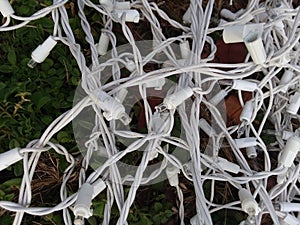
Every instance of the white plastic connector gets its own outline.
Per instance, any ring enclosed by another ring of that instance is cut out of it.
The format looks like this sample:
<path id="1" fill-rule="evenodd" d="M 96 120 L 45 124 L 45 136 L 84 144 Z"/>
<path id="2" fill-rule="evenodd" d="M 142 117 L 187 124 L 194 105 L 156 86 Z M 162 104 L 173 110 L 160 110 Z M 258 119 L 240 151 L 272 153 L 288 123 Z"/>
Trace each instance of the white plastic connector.
<path id="1" fill-rule="evenodd" d="M 253 159 L 251 158 L 256 158 L 257 156 L 257 150 L 256 146 L 249 146 L 251 147 L 246 147 L 246 153 L 248 158 Z"/>
<path id="2" fill-rule="evenodd" d="M 300 93 L 299 91 L 297 92 L 292 96 L 291 96 L 288 107 L 287 107 L 286 111 L 291 114 L 294 115 L 296 115 L 299 109 L 300 105 Z"/>
<path id="3" fill-rule="evenodd" d="M 23 159 L 23 157 L 21 153 L 20 155 L 20 150 L 19 148 L 15 148 L 0 154 L 0 170 L 1 172 L 4 168 L 5 169 L 11 165 Z"/>
<path id="4" fill-rule="evenodd" d="M 53 48 L 54 48 L 57 43 L 57 41 L 51 36 L 50 36 L 40 45 L 32 52 L 31 57 L 32 59 L 28 62 L 28 66 L 31 68 L 34 68 L 38 63 L 42 63 L 48 56 Z"/>
<path id="5" fill-rule="evenodd" d="M 209 136 L 216 135 L 216 132 L 215 131 L 210 125 L 204 118 L 201 118 L 199 121 L 199 127 Z"/>
<path id="6" fill-rule="evenodd" d="M 15 13 L 14 10 L 11 5 L 9 1 L 7 0 L 0 0 L 0 11 L 3 17 L 7 17 L 13 15 Z"/>
<path id="7" fill-rule="evenodd" d="M 128 125 L 130 123 L 131 119 L 126 113 L 125 111 L 125 107 L 118 101 L 116 99 L 109 95 L 105 92 L 101 90 L 95 91 L 96 99 L 94 99 L 99 106 L 104 112 L 103 111 L 103 116 L 109 121 L 118 119 L 122 121 L 124 125 Z"/>
<path id="8" fill-rule="evenodd" d="M 187 40 L 185 40 L 181 42 L 180 43 L 179 45 L 182 59 L 188 59 L 191 53 L 190 48 L 189 41 Z"/>
<path id="9" fill-rule="evenodd" d="M 246 189 L 242 188 L 243 189 L 240 189 L 238 193 L 240 201 L 241 201 L 241 205 L 244 212 L 245 212 L 250 216 L 259 215 L 257 214 L 261 211 L 256 201 L 252 195 L 251 192 Z"/>
<path id="10" fill-rule="evenodd" d="M 146 88 L 154 88 L 154 90 L 162 90 L 163 85 L 164 87 L 165 82 L 165 78 L 161 77 L 163 78 L 154 79 L 156 80 L 149 81 L 145 83 Z"/>
<path id="11" fill-rule="evenodd" d="M 287 85 L 279 91 L 282 91 L 280 92 L 286 93 L 288 91 L 289 87 L 289 85 L 288 85 L 293 78 L 295 74 L 294 73 L 293 71 L 289 70 L 285 70 L 284 74 L 283 74 L 281 79 L 279 85 Z"/>
<path id="12" fill-rule="evenodd" d="M 263 24 L 259 23 L 261 24 L 249 24 L 243 25 L 229 26 L 224 28 L 223 35 L 223 39 L 225 43 L 233 43 L 244 42 L 251 56 L 251 57 L 256 64 L 261 64 L 265 62 L 266 58 L 266 54 L 264 46 L 261 38 L 263 30 Z"/>
<path id="13" fill-rule="evenodd" d="M 114 8 L 113 1 L 109 0 L 99 0 L 99 3 L 104 6 L 107 10 L 111 12 Z"/>
<path id="14" fill-rule="evenodd" d="M 253 117 L 254 103 L 250 100 L 246 102 L 240 115 L 240 121 L 242 122 L 246 122 L 247 124 L 251 121 L 252 115 Z"/>
<path id="15" fill-rule="evenodd" d="M 208 101 L 213 105 L 216 106 L 227 96 L 228 93 L 229 92 L 223 89 L 221 90 L 219 91 L 221 92 L 219 92 Z"/>
<path id="16" fill-rule="evenodd" d="M 291 167 L 300 149 L 300 138 L 295 136 L 293 136 L 288 139 L 286 144 L 283 150 L 279 160 L 279 164 L 283 165 L 285 167 Z"/>
<path id="17" fill-rule="evenodd" d="M 116 1 L 115 5 L 115 9 L 118 10 L 130 10 L 131 6 L 131 2 L 130 1 L 126 1 L 122 2 Z"/>
<path id="18" fill-rule="evenodd" d="M 258 89 L 258 87 L 256 83 L 244 80 L 234 80 L 233 79 L 231 88 L 235 90 L 239 90 L 244 91 L 252 92 Z"/>
<path id="19" fill-rule="evenodd" d="M 97 45 L 97 51 L 100 56 L 101 54 L 101 56 L 106 54 L 108 49 L 108 47 L 110 40 L 108 34 L 106 32 L 102 32 L 100 36 L 99 41 Z"/>
<path id="20" fill-rule="evenodd" d="M 174 93 L 166 97 L 161 105 L 157 106 L 156 108 L 161 112 L 167 109 L 170 110 L 176 109 L 176 107 L 183 103 L 186 99 L 190 98 L 193 94 L 193 90 L 189 87 L 185 87 Z"/>
<path id="21" fill-rule="evenodd" d="M 74 206 L 73 211 L 75 216 L 74 225 L 83 225 L 84 223 L 84 218 L 88 219 L 91 215 L 92 217 L 92 211 L 91 209 L 93 192 L 94 190 L 92 185 L 87 183 L 84 183 L 81 187 L 78 194 L 76 202 Z"/>
<path id="22" fill-rule="evenodd" d="M 166 174 L 168 178 L 169 182 L 170 185 L 173 186 L 177 186 L 179 183 L 178 175 L 180 171 L 177 167 L 173 166 L 168 166 L 166 169 Z"/>
<path id="23" fill-rule="evenodd" d="M 281 202 L 277 204 L 274 206 L 278 206 L 275 208 L 279 207 L 278 208 L 277 210 L 283 212 L 296 212 L 300 211 L 300 203 L 295 203 L 285 202 Z"/>
<path id="24" fill-rule="evenodd" d="M 240 166 L 236 164 L 229 161 L 228 160 L 221 157 L 218 157 L 218 160 L 217 164 L 225 171 L 230 172 L 235 174 L 239 173 L 240 169 Z"/>
<path id="25" fill-rule="evenodd" d="M 106 188 L 106 184 L 105 183 L 102 179 L 98 179 L 92 186 L 93 186 L 93 192 L 92 199 L 93 199 L 97 196 Z"/>
<path id="26" fill-rule="evenodd" d="M 125 67 L 126 67 L 128 71 L 132 72 L 135 71 L 136 67 L 135 62 L 134 61 L 127 58 L 125 59 L 126 63 Z"/>
<path id="27" fill-rule="evenodd" d="M 112 13 L 112 15 L 115 19 L 120 20 L 124 14 L 125 16 L 125 21 L 127 22 L 131 22 L 138 23 L 140 19 L 140 15 L 138 11 L 136 10 L 115 10 Z"/>
<path id="28" fill-rule="evenodd" d="M 289 225 L 300 225 L 300 219 L 299 219 L 292 215 L 288 213 L 287 214 L 283 219 L 283 223 L 284 222 Z"/>
<path id="29" fill-rule="evenodd" d="M 256 33 L 260 36 L 263 32 L 263 24 L 261 23 L 257 23 L 259 24 L 252 24 L 240 25 L 228 26 L 224 28 L 223 33 L 223 39 L 225 43 L 234 43 L 243 42 L 245 37 L 250 33 Z"/>
<path id="30" fill-rule="evenodd" d="M 253 146 L 256 146 L 257 144 L 257 139 L 254 137 L 245 137 L 247 138 L 243 138 L 235 139 L 235 142 L 239 149 L 240 148 L 245 148 Z"/>

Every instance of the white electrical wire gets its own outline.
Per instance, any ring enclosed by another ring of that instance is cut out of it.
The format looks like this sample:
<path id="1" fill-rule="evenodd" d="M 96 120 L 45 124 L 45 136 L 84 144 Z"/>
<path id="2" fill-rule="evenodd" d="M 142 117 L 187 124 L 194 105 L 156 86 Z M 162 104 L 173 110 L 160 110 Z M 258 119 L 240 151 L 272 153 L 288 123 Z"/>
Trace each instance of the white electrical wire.
<path id="1" fill-rule="evenodd" d="M 292 220 L 294 215 L 281 212 L 274 206 L 279 202 L 289 203 L 299 199 L 300 191 L 298 183 L 300 168 L 296 163 L 287 168 L 279 163 L 284 154 L 286 142 L 283 137 L 283 131 L 288 131 L 298 137 L 297 127 L 292 125 L 296 120 L 299 124 L 299 115 L 288 109 L 291 105 L 299 109 L 300 102 L 291 97 L 299 90 L 300 66 L 299 68 L 300 7 L 294 8 L 291 1 L 254 1 L 249 1 L 242 14 L 237 14 L 234 21 L 223 20 L 219 25 L 214 26 L 211 21 L 215 1 L 208 0 L 205 9 L 201 0 L 191 0 L 188 18 L 191 24 L 183 24 L 174 20 L 155 3 L 144 0 L 139 0 L 128 3 L 115 1 L 100 0 L 98 5 L 88 0 L 77 0 L 78 14 L 85 37 L 91 53 L 91 65 L 87 65 L 87 61 L 69 23 L 68 13 L 65 7 L 67 0 L 54 0 L 52 4 L 25 18 L 11 13 L 0 27 L 0 31 L 11 31 L 22 27 L 51 13 L 54 25 L 52 39 L 68 46 L 77 63 L 82 75 L 81 86 L 86 96 L 51 123 L 40 138 L 29 143 L 24 149 L 12 150 L 10 154 L 15 154 L 11 164 L 23 158 L 24 173 L 20 189 L 18 203 L 0 201 L 0 207 L 16 213 L 14 225 L 21 224 L 24 213 L 40 216 L 62 210 L 64 223 L 69 225 L 73 223 L 70 211 L 76 206 L 80 190 L 72 195 L 68 195 L 67 184 L 75 166 L 75 160 L 64 146 L 49 142 L 53 136 L 89 107 L 94 111 L 94 124 L 88 139 L 85 143 L 86 149 L 79 174 L 79 187 L 86 183 L 91 185 L 98 191 L 97 182 L 102 178 L 107 187 L 106 200 L 102 224 L 106 225 L 110 223 L 112 207 L 115 202 L 119 212 L 118 225 L 127 224 L 127 218 L 139 187 L 150 183 L 164 174 L 169 164 L 177 168 L 186 179 L 193 181 L 194 187 L 198 224 L 213 225 L 211 213 L 226 209 L 243 211 L 243 200 L 236 199 L 223 205 L 216 203 L 216 182 L 224 182 L 239 190 L 246 188 L 258 203 L 260 211 L 255 212 L 254 220 L 256 224 L 261 224 L 263 214 L 269 214 L 274 224 L 278 225 L 286 217 Z M 266 60 L 257 64 L 254 59 L 258 49 L 249 52 L 244 62 L 231 64 L 212 62 L 217 53 L 217 45 L 212 37 L 215 33 L 236 25 L 254 24 L 262 23 L 264 28 L 261 37 L 266 56 Z M 60 191 L 61 203 L 52 208 L 31 207 L 32 196 L 31 183 L 41 154 L 51 149 L 64 156 L 69 165 L 64 173 Z M 237 90 L 237 97 L 241 107 L 245 106 L 243 95 L 244 87 L 231 88 L 230 82 L 240 80 L 254 83 L 257 87 L 252 94 L 253 111 L 249 119 L 228 127 L 226 123 L 226 117 L 220 109 L 223 103 L 215 106 L 210 100 L 217 84 L 228 85 L 224 89 L 227 95 Z M 126 112 L 120 116 L 117 112 L 122 111 L 125 103 L 115 100 L 126 90 L 136 87 L 143 102 L 147 133 L 140 133 L 120 128 L 116 120 L 125 122 Z M 98 47 L 104 43 L 95 41 L 91 29 L 91 24 L 85 13 L 86 7 L 102 15 L 103 33 L 107 36 L 111 50 L 108 57 L 98 57 Z M 168 91 L 162 104 L 153 113 L 149 103 L 147 86 L 157 81 L 168 79 L 175 74 L 178 79 Z M 127 22 L 141 20 L 140 16 L 149 24 L 153 39 L 153 50 L 144 55 Z M 211 115 L 211 124 L 216 133 L 211 136 L 212 151 L 203 152 L 200 148 L 200 119 L 204 114 L 200 108 L 200 104 L 204 104 Z M 253 167 L 235 140 L 236 131 L 239 139 L 251 140 L 255 138 L 255 147 L 264 164 L 259 168 Z M 128 174 L 122 177 L 122 170 L 117 166 L 119 162 L 131 153 L 143 149 L 143 155 L 134 175 Z M 116 34 L 112 31 L 116 23 L 120 25 L 125 39 L 132 48 L 126 52 L 119 52 Z M 90 174 L 86 174 L 94 155 L 102 148 L 107 159 Z M 185 223 L 184 195 L 178 183 L 175 187 L 178 195 L 178 210 L 180 225 Z M 274 125 L 275 143 L 265 143 L 262 135 L 266 129 L 268 122 Z M 192 43 L 184 58 L 179 58 L 173 46 L 185 41 Z M 162 21 L 167 21 L 170 26 L 181 31 L 181 35 L 170 37 L 164 33 Z M 223 138 L 227 143 L 233 155 L 222 161 L 219 157 Z M 159 166 L 150 173 L 146 172 L 155 153 L 163 158 Z M 171 136 L 178 114 L 181 125 L 181 137 Z M 176 147 L 181 154 L 188 155 L 188 163 L 169 151 L 170 146 Z M 144 68 L 148 63 L 165 64 L 159 69 L 145 72 Z M 287 70 L 293 71 L 293 77 L 281 84 L 281 75 Z M 204 182 L 211 182 L 211 192 L 208 199 L 204 189 Z M 271 147 L 277 148 L 279 152 L 277 161 L 274 165 Z M 130 144 L 122 148 L 118 144 L 119 138 L 130 140 Z M 269 184 L 271 177 L 277 177 L 277 183 L 270 188 Z M 75 215 L 77 223 L 83 223 L 84 215 Z M 123 185 L 129 183 L 131 188 L 126 196 Z M 250 215 L 244 224 L 252 224 L 254 215 Z M 122 76 L 124 66 L 129 70 L 130 76 Z M 0 163 L 9 166 L 4 160 L 7 156 L 3 154 L 0 158 Z M 202 53 L 207 45 L 210 50 L 206 58 Z M 111 75 L 109 83 L 104 80 L 107 70 Z M 165 55 L 165 62 L 157 58 L 159 54 Z M 259 115 L 263 115 L 258 126 L 256 120 Z M 191 90 L 191 94 L 186 94 L 180 90 Z M 4 14 L 12 10 L 1 9 Z M 19 22 L 15 25 L 10 25 L 13 20 Z M 89 211 L 90 204 L 83 209 Z M 239 171 L 230 171 L 233 167 Z M 159 118 L 160 123 L 154 122 Z M 260 73 L 261 78 L 255 73 Z M 110 114 L 113 119 L 108 119 Z"/>

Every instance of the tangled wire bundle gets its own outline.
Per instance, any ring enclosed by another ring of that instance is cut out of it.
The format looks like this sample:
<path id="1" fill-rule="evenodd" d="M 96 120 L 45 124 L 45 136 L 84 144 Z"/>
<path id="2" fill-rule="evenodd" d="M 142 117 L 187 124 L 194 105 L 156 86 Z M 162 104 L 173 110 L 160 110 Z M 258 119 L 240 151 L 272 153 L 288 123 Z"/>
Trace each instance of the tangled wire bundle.
<path id="1" fill-rule="evenodd" d="M 145 0 L 123 1 L 100 0 L 99 5 L 87 0 L 77 0 L 78 14 L 90 50 L 91 64 L 87 65 L 87 61 L 69 23 L 66 0 L 54 0 L 52 5 L 44 8 L 28 17 L 17 16 L 7 0 L 0 0 L 0 11 L 5 19 L 0 31 L 11 31 L 25 26 L 32 21 L 46 16 L 51 13 L 54 25 L 53 34 L 33 51 L 28 66 L 33 67 L 43 62 L 58 42 L 66 44 L 79 65 L 81 80 L 78 96 L 72 108 L 53 121 L 38 140 L 33 140 L 24 148 L 16 148 L 0 154 L 0 170 L 4 169 L 22 159 L 24 172 L 18 202 L 0 201 L 0 207 L 15 213 L 14 225 L 21 224 L 24 213 L 40 216 L 62 210 L 64 223 L 79 225 L 92 215 L 91 207 L 93 199 L 106 188 L 107 197 L 102 224 L 109 225 L 112 206 L 116 204 L 119 211 L 118 225 L 127 224 L 127 218 L 139 187 L 165 178 L 177 189 L 180 224 L 184 224 L 184 198 L 178 179 L 179 172 L 193 184 L 194 188 L 197 214 L 190 220 L 191 224 L 213 224 L 211 214 L 221 209 L 231 209 L 245 212 L 249 217 L 240 224 L 260 224 L 264 215 L 268 214 L 274 224 L 300 224 L 299 181 L 300 169 L 297 156 L 300 149 L 299 130 L 295 124 L 299 123 L 300 92 L 299 87 L 299 68 L 300 9 L 287 0 L 249 1 L 247 7 L 234 13 L 225 8 L 221 12 L 222 18 L 217 25 L 212 20 L 214 0 L 207 1 L 204 8 L 202 0 L 191 0 L 189 8 L 183 16 L 183 24 L 173 20 L 156 3 Z M 65 171 L 60 191 L 61 202 L 54 207 L 31 207 L 32 194 L 31 183 L 41 154 L 51 149 L 64 156 L 69 165 Z M 79 176 L 79 191 L 69 196 L 67 184 L 75 165 L 75 160 L 64 146 L 50 142 L 51 138 L 73 120 L 75 136 L 82 135 L 79 124 L 84 119 L 91 119 L 92 125 L 85 133 L 85 142 L 82 151 L 84 156 Z M 242 63 L 221 63 L 215 58 L 219 47 L 213 35 L 221 33 L 225 43 L 244 43 L 247 53 Z M 132 92 L 138 95 L 143 105 L 146 133 L 130 128 L 135 121 L 130 117 Z M 216 183 L 226 182 L 239 192 L 234 201 L 224 204 L 214 202 Z M 85 14 L 85 7 L 101 14 L 104 26 L 96 45 L 89 21 Z M 136 42 L 130 24 L 145 21 L 150 24 L 153 41 Z M 228 123 L 226 109 L 230 105 L 227 100 L 234 95 L 238 101 L 234 107 L 242 107 L 235 123 Z M 123 157 L 137 151 L 143 154 L 136 167 L 121 164 Z M 268 144 L 261 138 L 267 123 L 273 124 L 276 141 Z M 117 38 L 112 29 L 117 23 L 120 27 L 128 44 L 117 48 Z M 179 36 L 165 37 L 162 21 L 181 31 Z M 175 119 L 180 119 L 180 137 L 173 135 Z M 263 164 L 259 167 L 251 165 L 251 159 L 260 156 Z M 159 96 L 164 100 L 153 106 L 149 96 Z M 204 191 L 204 182 L 210 182 L 210 194 Z M 208 144 L 203 147 L 202 135 L 209 136 Z M 230 158 L 222 153 L 224 148 L 230 149 Z M 129 193 L 125 195 L 124 184 L 130 185 Z M 270 180 L 275 178 L 276 182 L 270 186 Z M 87 172 L 91 166 L 94 170 Z"/>

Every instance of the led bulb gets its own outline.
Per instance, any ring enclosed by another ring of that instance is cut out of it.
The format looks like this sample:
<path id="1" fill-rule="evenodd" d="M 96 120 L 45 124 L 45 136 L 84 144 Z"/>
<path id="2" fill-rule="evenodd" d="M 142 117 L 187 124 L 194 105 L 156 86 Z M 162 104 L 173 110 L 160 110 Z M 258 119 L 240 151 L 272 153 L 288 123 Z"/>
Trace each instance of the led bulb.
<path id="1" fill-rule="evenodd" d="M 180 47 L 181 57 L 184 59 L 188 59 L 191 54 L 189 42 L 188 40 L 183 40 L 185 41 L 180 42 L 179 47 Z"/>
<path id="2" fill-rule="evenodd" d="M 92 95 L 93 99 L 98 106 L 104 111 L 103 116 L 109 121 L 118 119 L 122 121 L 124 125 L 128 125 L 131 121 L 131 118 L 127 115 L 125 111 L 125 107 L 116 99 L 109 95 L 105 92 L 101 90 L 98 90 L 93 93 L 95 96 Z"/>
<path id="3" fill-rule="evenodd" d="M 245 137 L 247 138 L 243 138 L 235 139 L 235 142 L 239 149 L 240 148 L 245 148 L 253 146 L 256 146 L 257 144 L 257 139 L 253 137 Z"/>
<path id="4" fill-rule="evenodd" d="M 246 102 L 240 115 L 240 121 L 243 122 L 243 121 L 247 123 L 249 123 L 251 120 L 253 113 L 254 107 L 254 103 L 250 100 Z"/>
<path id="5" fill-rule="evenodd" d="M 23 159 L 23 157 L 20 153 L 20 149 L 19 148 L 15 148 L 13 149 L 0 154 L 0 170 L 1 172 L 4 168 L 5 169 L 11 165 L 12 165 L 17 162 Z"/>
<path id="6" fill-rule="evenodd" d="M 140 19 L 140 15 L 138 11 L 136 10 L 115 10 L 112 12 L 112 16 L 118 20 L 121 20 L 122 16 L 125 15 L 125 21 L 127 22 L 131 22 L 138 23 Z"/>
<path id="7" fill-rule="evenodd" d="M 256 83 L 245 80 L 233 80 L 231 88 L 235 90 L 239 90 L 244 91 L 252 92 L 258 89 L 258 87 Z"/>
<path id="8" fill-rule="evenodd" d="M 227 91 L 222 89 L 220 92 L 219 92 L 208 101 L 213 105 L 216 106 L 226 97 L 228 93 Z"/>
<path id="9" fill-rule="evenodd" d="M 179 184 L 178 175 L 178 174 L 180 171 L 177 167 L 173 166 L 168 166 L 166 169 L 166 174 L 168 178 L 169 182 L 171 186 L 177 186 Z"/>
<path id="10" fill-rule="evenodd" d="M 204 118 L 201 118 L 199 121 L 199 127 L 209 136 L 216 135 L 216 132 L 215 131 L 210 125 Z"/>
<path id="11" fill-rule="evenodd" d="M 281 79 L 279 85 L 285 85 L 285 87 L 280 90 L 281 92 L 286 93 L 288 91 L 289 87 L 289 85 L 288 85 L 291 80 L 292 80 L 294 76 L 294 72 L 290 70 L 285 70 L 284 74 L 283 74 Z"/>

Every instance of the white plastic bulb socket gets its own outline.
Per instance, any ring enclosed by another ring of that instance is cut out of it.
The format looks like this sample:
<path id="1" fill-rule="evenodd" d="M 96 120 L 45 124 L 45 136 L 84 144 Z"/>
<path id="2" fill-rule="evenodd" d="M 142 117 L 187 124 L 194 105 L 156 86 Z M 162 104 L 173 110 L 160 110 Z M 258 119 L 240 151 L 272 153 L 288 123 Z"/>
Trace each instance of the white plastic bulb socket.
<path id="1" fill-rule="evenodd" d="M 300 211 L 300 203 L 295 203 L 285 202 L 281 202 L 279 203 L 278 204 L 278 210 L 282 212 L 296 212 Z"/>
<path id="2" fill-rule="evenodd" d="M 300 92 L 296 92 L 291 98 L 290 96 L 290 102 L 286 110 L 289 113 L 293 115 L 296 115 L 298 112 L 300 105 Z"/>
<path id="3" fill-rule="evenodd" d="M 128 71 L 132 72 L 135 71 L 136 67 L 135 62 L 132 60 L 126 58 L 125 61 L 126 59 L 126 63 L 125 67 L 126 67 Z"/>
<path id="4" fill-rule="evenodd" d="M 223 89 L 221 90 L 214 96 L 210 99 L 209 98 L 209 102 L 213 105 L 216 106 L 223 100 L 224 102 L 224 98 L 227 96 L 228 92 L 225 90 Z"/>
<path id="5" fill-rule="evenodd" d="M 199 121 L 199 126 L 206 134 L 207 135 L 209 136 L 216 135 L 216 132 L 215 131 L 210 125 L 204 118 L 201 118 Z"/>
<path id="6" fill-rule="evenodd" d="M 88 217 L 92 216 L 92 210 L 91 210 L 93 191 L 93 187 L 91 184 L 85 183 L 81 186 L 81 187 L 78 194 L 77 199 L 74 206 L 73 211 L 73 212 L 75 216 L 74 224 L 82 224 L 83 218 L 90 218 Z"/>
<path id="7" fill-rule="evenodd" d="M 183 103 L 186 99 L 190 98 L 193 94 L 193 90 L 189 87 L 185 87 L 174 93 L 168 96 L 164 99 L 163 104 L 168 110 L 176 109 L 176 107 Z"/>
<path id="8" fill-rule="evenodd" d="M 283 165 L 285 167 L 291 167 L 300 149 L 300 138 L 295 136 L 293 136 L 288 139 L 286 144 L 283 150 L 279 160 L 279 164 Z"/>
<path id="9" fill-rule="evenodd" d="M 106 188 L 106 184 L 105 183 L 102 179 L 98 179 L 92 186 L 93 186 L 93 190 L 92 199 L 93 199 L 97 196 Z"/>
<path id="10" fill-rule="evenodd" d="M 235 142 L 239 149 L 240 148 L 245 148 L 255 146 L 257 145 L 257 139 L 253 137 L 245 137 L 247 138 L 243 138 L 235 139 Z"/>
<path id="11" fill-rule="evenodd" d="M 283 219 L 283 222 L 288 225 L 300 225 L 300 219 L 295 217 L 295 216 L 292 215 L 288 213 Z"/>
<path id="12" fill-rule="evenodd" d="M 289 87 L 289 85 L 288 85 L 293 78 L 295 74 L 294 73 L 293 71 L 289 70 L 285 70 L 284 74 L 283 74 L 281 79 L 279 85 L 285 85 L 285 87 L 284 87 L 280 90 L 281 92 L 286 93 L 288 91 Z"/>
<path id="13" fill-rule="evenodd" d="M 15 13 L 14 10 L 11 5 L 9 1 L 7 0 L 0 0 L 0 11 L 3 17 L 7 17 L 13 15 Z"/>
<path id="14" fill-rule="evenodd" d="M 12 165 L 17 162 L 23 159 L 23 157 L 21 153 L 20 155 L 20 150 L 19 148 L 15 148 L 0 154 L 0 170 L 1 172 L 4 168 L 5 169 L 11 165 Z"/>
<path id="15" fill-rule="evenodd" d="M 155 80 L 147 81 L 145 84 L 146 88 L 154 88 L 154 90 L 162 90 L 163 87 L 165 83 L 165 78 L 156 78 Z"/>
<path id="16" fill-rule="evenodd" d="M 244 212 L 245 212 L 250 216 L 258 215 L 258 214 L 260 211 L 260 209 L 256 201 L 250 192 L 246 189 L 242 188 L 243 189 L 240 189 L 238 193 L 240 201 L 241 201 L 241 205 Z"/>
<path id="17" fill-rule="evenodd" d="M 256 83 L 250 81 L 244 80 L 234 80 L 233 79 L 231 88 L 235 90 L 239 90 L 244 91 L 252 92 L 258 89 L 258 87 Z"/>
<path id="18" fill-rule="evenodd" d="M 254 103 L 250 100 L 248 101 L 247 101 L 243 107 L 242 111 L 240 115 L 240 121 L 242 122 L 246 122 L 247 124 L 251 121 L 252 115 L 253 117 Z"/>
<path id="19" fill-rule="evenodd" d="M 173 166 L 168 166 L 165 171 L 166 171 L 166 173 L 170 186 L 177 186 L 179 183 L 178 175 L 180 171 L 177 167 Z"/>
<path id="20" fill-rule="evenodd" d="M 140 19 L 140 15 L 138 11 L 136 10 L 115 10 L 112 12 L 112 16 L 116 19 L 120 21 L 124 14 L 125 16 L 125 21 L 127 22 L 131 22 L 138 23 Z"/>
<path id="21" fill-rule="evenodd" d="M 108 47 L 110 40 L 108 34 L 106 32 L 102 32 L 100 36 L 99 41 L 97 45 L 97 50 L 98 54 L 102 56 L 106 54 L 108 49 Z"/>
<path id="22" fill-rule="evenodd" d="M 221 158 L 223 157 L 218 157 L 218 162 L 217 164 L 225 171 L 230 172 L 236 174 L 240 171 L 240 166 L 227 160 L 228 159 Z"/>
<path id="23" fill-rule="evenodd" d="M 57 43 L 57 41 L 51 36 L 50 36 L 40 45 L 32 52 L 31 57 L 32 59 L 28 62 L 28 66 L 31 68 L 34 68 L 38 63 L 42 63 L 48 56 L 53 48 L 54 48 Z"/>
<path id="24" fill-rule="evenodd" d="M 244 42 L 246 46 L 246 47 L 249 52 L 254 63 L 259 64 L 263 64 L 266 60 L 266 54 L 264 46 L 261 38 L 263 31 L 263 26 L 262 22 L 257 24 L 250 24 L 242 25 L 228 26 L 224 28 L 223 35 L 223 39 L 225 43 L 235 43 Z"/>
<path id="25" fill-rule="evenodd" d="M 113 120 L 119 119 L 120 120 L 126 125 L 128 125 L 131 121 L 130 117 L 126 114 L 125 109 L 125 107 L 121 103 L 111 96 L 109 95 L 105 92 L 101 90 L 99 90 L 95 92 L 96 98 L 94 99 L 99 106 L 104 112 L 103 111 L 103 115 L 108 121 Z"/>
<path id="26" fill-rule="evenodd" d="M 180 43 L 179 45 L 182 59 L 188 59 L 191 53 L 190 48 L 189 41 L 187 40 L 185 40 L 181 42 Z"/>

